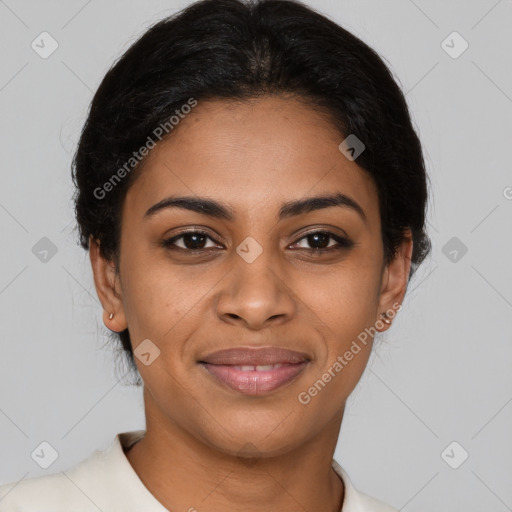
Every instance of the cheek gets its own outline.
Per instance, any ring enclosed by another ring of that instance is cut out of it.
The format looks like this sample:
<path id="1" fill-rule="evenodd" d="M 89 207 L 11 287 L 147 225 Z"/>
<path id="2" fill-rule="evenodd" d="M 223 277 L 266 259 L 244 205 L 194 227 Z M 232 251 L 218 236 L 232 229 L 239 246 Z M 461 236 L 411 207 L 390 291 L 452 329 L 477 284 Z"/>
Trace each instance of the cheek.
<path id="1" fill-rule="evenodd" d="M 372 345 L 372 338 L 367 329 L 373 326 L 376 320 L 375 314 L 378 302 L 379 270 L 372 259 L 363 256 L 352 258 L 328 274 L 317 275 L 313 285 L 310 279 L 303 280 L 300 296 L 304 298 L 306 316 L 310 317 L 311 325 L 316 325 L 324 340 L 325 347 L 318 351 L 318 371 L 323 372 L 329 370 L 339 378 L 332 378 L 333 384 L 329 386 L 336 394 L 351 390 L 364 370 L 370 354 Z M 342 368 L 335 364 L 340 355 Z"/>
<path id="2" fill-rule="evenodd" d="M 366 330 L 375 323 L 375 281 L 370 274 L 362 275 L 355 273 L 340 273 L 323 282 L 313 290 L 309 288 L 308 296 L 310 300 L 308 304 L 314 314 L 310 316 L 323 338 L 324 347 L 317 347 L 317 363 L 313 377 L 305 385 L 299 398 L 300 404 L 306 404 L 313 416 L 327 417 L 335 414 L 354 389 L 365 369 L 372 350 L 372 337 Z"/>
<path id="3" fill-rule="evenodd" d="M 128 240 L 124 242 L 121 262 L 122 294 L 123 305 L 132 341 L 136 343 L 136 339 L 153 338 L 162 327 L 158 325 L 166 319 L 173 321 L 169 316 L 169 310 L 176 301 L 174 297 L 176 287 L 173 282 L 173 275 L 167 271 L 162 264 L 151 259 L 151 255 L 147 251 Z"/>
<path id="4" fill-rule="evenodd" d="M 123 304 L 132 340 L 152 339 L 158 344 L 163 344 L 173 339 L 178 339 L 178 333 L 186 331 L 192 325 L 199 325 L 201 307 L 204 307 L 202 301 L 215 284 L 215 275 L 211 272 L 198 273 L 189 267 L 172 267 L 165 257 L 155 258 L 155 255 L 141 249 L 134 248 L 131 252 L 126 252 L 121 267 L 123 287 Z"/>
<path id="5" fill-rule="evenodd" d="M 332 330 L 337 333 L 351 326 L 363 326 L 368 320 L 372 320 L 377 302 L 380 277 L 377 265 L 366 257 L 355 256 L 332 269 L 320 274 L 299 277 L 296 282 L 301 290 L 299 294 L 304 303 L 325 321 Z"/>

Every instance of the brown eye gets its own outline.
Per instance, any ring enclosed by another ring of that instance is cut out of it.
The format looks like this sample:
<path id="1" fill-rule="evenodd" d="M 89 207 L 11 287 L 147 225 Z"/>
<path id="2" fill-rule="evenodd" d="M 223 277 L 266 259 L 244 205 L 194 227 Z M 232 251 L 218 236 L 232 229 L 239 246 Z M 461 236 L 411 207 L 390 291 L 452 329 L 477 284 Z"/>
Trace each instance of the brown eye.
<path id="1" fill-rule="evenodd" d="M 215 242 L 207 233 L 200 231 L 190 231 L 188 232 L 184 232 L 174 237 L 167 239 L 162 242 L 163 246 L 170 249 L 177 249 L 193 251 L 199 251 L 219 246 Z M 214 242 L 214 245 L 207 246 L 208 241 Z M 180 241 L 180 243 L 176 242 Z"/>
<path id="2" fill-rule="evenodd" d="M 353 246 L 353 242 L 346 238 L 334 234 L 330 232 L 322 231 L 310 232 L 293 245 L 297 245 L 303 241 L 309 246 L 305 247 L 299 247 L 314 253 L 317 252 L 319 253 L 326 252 L 333 250 L 347 249 Z"/>

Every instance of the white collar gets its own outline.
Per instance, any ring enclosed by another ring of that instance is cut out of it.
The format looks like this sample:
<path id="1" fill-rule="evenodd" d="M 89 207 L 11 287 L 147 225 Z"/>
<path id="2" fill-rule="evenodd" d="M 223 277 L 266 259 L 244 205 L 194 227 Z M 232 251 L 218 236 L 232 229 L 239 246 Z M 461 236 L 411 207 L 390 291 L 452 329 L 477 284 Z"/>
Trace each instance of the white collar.
<path id="1" fill-rule="evenodd" d="M 126 432 L 118 434 L 115 439 L 110 448 L 112 458 L 118 461 L 114 464 L 118 467 L 123 466 L 127 473 L 131 473 L 125 475 L 126 480 L 141 494 L 146 493 L 149 495 L 147 505 L 150 506 L 150 500 L 154 502 L 153 508 L 149 509 L 145 508 L 145 512 L 158 512 L 166 510 L 147 489 L 143 484 L 128 461 L 122 447 L 128 448 L 141 439 L 145 434 L 145 430 L 137 430 L 139 431 Z M 346 472 L 334 458 L 332 464 L 334 470 L 342 480 L 344 485 L 344 500 L 341 512 L 397 512 L 395 509 L 374 498 L 360 492 L 355 488 Z"/>
<path id="2" fill-rule="evenodd" d="M 124 450 L 131 446 L 145 435 L 145 429 L 118 433 L 109 448 L 103 451 L 97 450 L 70 469 L 58 473 L 25 479 L 0 486 L 0 510 L 15 510 L 21 512 L 70 512 L 68 510 L 118 512 L 168 512 L 144 485 L 126 457 Z M 341 512 L 398 512 L 397 510 L 356 490 L 343 468 L 333 459 L 333 467 L 344 483 L 344 500 Z"/>

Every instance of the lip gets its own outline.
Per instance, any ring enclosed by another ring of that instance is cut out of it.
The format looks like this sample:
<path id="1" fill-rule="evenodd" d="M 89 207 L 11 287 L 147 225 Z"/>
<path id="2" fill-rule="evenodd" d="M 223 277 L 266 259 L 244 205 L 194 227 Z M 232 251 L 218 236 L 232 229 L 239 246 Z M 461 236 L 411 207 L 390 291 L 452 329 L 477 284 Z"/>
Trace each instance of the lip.
<path id="1" fill-rule="evenodd" d="M 257 348 L 237 347 L 214 352 L 206 356 L 199 361 L 202 363 L 207 363 L 215 365 L 236 365 L 240 366 L 247 365 L 292 364 L 305 362 L 310 360 L 310 357 L 304 353 L 278 347 L 261 347 Z"/>
<path id="2" fill-rule="evenodd" d="M 265 394 L 281 387 L 295 379 L 305 368 L 310 361 L 308 354 L 277 347 L 249 348 L 239 347 L 214 352 L 203 358 L 199 362 L 215 380 L 219 381 L 228 387 L 243 394 L 256 396 Z M 243 368 L 256 366 L 265 367 L 271 366 L 271 368 Z"/>

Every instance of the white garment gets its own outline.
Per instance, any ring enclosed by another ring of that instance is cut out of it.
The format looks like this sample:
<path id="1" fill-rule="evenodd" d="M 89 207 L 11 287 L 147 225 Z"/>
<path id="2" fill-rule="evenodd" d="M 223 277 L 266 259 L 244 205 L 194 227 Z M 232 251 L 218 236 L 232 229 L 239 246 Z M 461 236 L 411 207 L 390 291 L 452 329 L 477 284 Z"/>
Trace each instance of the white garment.
<path id="1" fill-rule="evenodd" d="M 145 430 L 118 433 L 108 450 L 103 451 L 95 450 L 91 455 L 70 469 L 63 472 L 30 478 L 17 482 L 13 482 L 0 486 L 0 512 L 169 512 L 146 488 L 132 467 L 123 450 L 129 447 L 144 436 Z M 397 510 L 356 490 L 351 483 L 347 474 L 333 458 L 333 467 L 345 484 L 345 495 L 341 512 L 398 512 Z"/>

